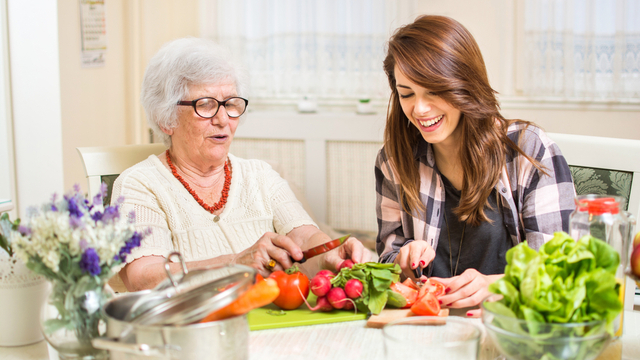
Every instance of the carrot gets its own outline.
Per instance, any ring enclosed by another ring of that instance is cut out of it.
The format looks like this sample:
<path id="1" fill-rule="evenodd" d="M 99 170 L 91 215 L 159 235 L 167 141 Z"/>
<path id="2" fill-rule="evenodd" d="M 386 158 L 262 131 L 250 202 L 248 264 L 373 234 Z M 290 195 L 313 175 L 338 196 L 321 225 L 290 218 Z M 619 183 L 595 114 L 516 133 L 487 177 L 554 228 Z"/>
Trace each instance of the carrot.
<path id="1" fill-rule="evenodd" d="M 253 309 L 269 304 L 278 297 L 280 291 L 278 287 L 277 282 L 273 279 L 268 278 L 263 280 L 259 280 L 250 288 L 237 299 L 233 302 L 225 307 L 217 310 L 209 314 L 202 320 L 199 322 L 208 322 L 220 320 L 235 316 L 244 314 Z"/>

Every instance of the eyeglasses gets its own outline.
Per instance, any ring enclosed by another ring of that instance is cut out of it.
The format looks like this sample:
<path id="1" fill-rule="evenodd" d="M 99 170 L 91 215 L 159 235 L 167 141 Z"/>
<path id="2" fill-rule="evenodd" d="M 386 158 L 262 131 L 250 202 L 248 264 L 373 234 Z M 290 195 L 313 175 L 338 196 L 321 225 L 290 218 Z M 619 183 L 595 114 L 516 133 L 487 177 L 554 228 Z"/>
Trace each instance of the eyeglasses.
<path id="1" fill-rule="evenodd" d="M 227 115 L 231 118 L 236 118 L 242 115 L 245 111 L 248 104 L 248 100 L 240 97 L 232 97 L 223 101 L 217 100 L 211 97 L 205 97 L 190 101 L 178 101 L 176 105 L 183 106 L 192 106 L 197 115 L 203 118 L 209 119 L 214 117 L 217 113 L 221 105 L 225 108 Z"/>

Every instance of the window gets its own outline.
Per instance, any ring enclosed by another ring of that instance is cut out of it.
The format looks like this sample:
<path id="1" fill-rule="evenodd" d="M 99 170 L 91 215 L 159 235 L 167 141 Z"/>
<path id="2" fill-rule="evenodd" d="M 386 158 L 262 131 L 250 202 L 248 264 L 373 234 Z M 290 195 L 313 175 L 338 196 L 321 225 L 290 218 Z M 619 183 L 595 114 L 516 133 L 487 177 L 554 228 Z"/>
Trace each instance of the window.
<path id="1" fill-rule="evenodd" d="M 524 93 L 531 96 L 548 96 L 579 100 L 616 100 L 636 102 L 640 101 L 640 0 L 582 0 L 578 1 L 560 0 L 525 0 Z"/>
<path id="2" fill-rule="evenodd" d="M 416 0 L 217 0 L 216 35 L 204 29 L 203 36 L 215 38 L 242 59 L 251 76 L 252 100 L 284 103 L 296 101 L 306 96 L 329 102 L 337 102 L 363 98 L 388 99 L 388 83 L 382 68 L 386 42 L 394 29 L 415 19 Z"/>

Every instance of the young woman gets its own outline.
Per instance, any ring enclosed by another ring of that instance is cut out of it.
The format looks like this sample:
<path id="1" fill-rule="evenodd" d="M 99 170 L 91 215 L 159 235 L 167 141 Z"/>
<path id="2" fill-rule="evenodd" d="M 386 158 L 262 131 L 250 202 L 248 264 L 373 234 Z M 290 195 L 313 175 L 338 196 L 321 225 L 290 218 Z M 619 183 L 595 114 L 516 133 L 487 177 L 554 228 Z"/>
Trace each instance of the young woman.
<path id="1" fill-rule="evenodd" d="M 523 241 L 536 250 L 557 231 L 567 231 L 569 214 L 573 211 L 575 192 L 569 168 L 558 147 L 541 129 L 526 121 L 505 119 L 500 113 L 496 93 L 490 86 L 484 62 L 478 46 L 469 31 L 455 20 L 440 16 L 422 16 L 412 23 L 397 30 L 390 40 L 384 66 L 391 90 L 383 147 L 379 152 L 376 163 L 377 214 L 379 227 L 377 250 L 381 262 L 395 262 L 402 267 L 404 276 L 414 278 L 415 269 L 424 269 L 422 280 L 432 276 L 447 286 L 446 294 L 439 299 L 444 306 L 464 308 L 477 306 L 488 294 L 487 286 L 504 273 L 506 250 Z M 469 311 L 468 316 L 479 315 L 478 309 Z"/>

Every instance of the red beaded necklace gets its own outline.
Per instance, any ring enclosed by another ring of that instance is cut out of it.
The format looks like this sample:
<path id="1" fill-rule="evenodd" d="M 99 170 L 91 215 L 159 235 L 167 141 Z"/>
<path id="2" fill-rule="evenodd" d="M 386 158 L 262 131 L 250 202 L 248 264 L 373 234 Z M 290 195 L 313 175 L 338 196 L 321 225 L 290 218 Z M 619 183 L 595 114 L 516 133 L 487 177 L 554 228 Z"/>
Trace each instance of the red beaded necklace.
<path id="1" fill-rule="evenodd" d="M 225 161 L 224 169 L 225 179 L 221 197 L 219 202 L 214 204 L 211 206 L 207 205 L 191 188 L 189 184 L 178 174 L 176 169 L 172 162 L 169 149 L 166 149 L 166 157 L 168 165 L 172 173 L 180 182 L 199 204 L 206 210 L 211 213 L 220 209 L 226 204 L 228 196 L 232 174 L 232 170 L 230 165 L 228 161 Z"/>

